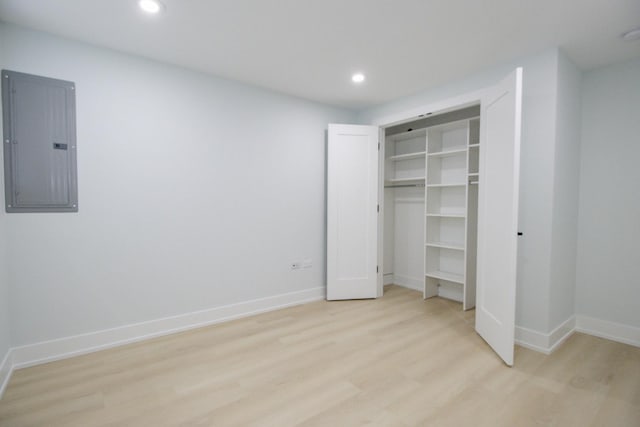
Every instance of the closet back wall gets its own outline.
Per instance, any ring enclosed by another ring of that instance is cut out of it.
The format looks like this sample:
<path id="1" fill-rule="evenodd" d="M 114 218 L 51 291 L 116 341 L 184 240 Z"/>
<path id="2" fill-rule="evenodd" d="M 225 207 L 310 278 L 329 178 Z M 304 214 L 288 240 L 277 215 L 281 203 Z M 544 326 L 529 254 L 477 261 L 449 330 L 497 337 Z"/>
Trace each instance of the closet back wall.
<path id="1" fill-rule="evenodd" d="M 217 78 L 0 23 L 1 66 L 7 69 L 75 81 L 77 90 L 79 214 L 7 214 L 13 347 L 161 318 L 275 295 L 324 287 L 325 247 L 325 130 L 328 122 L 353 122 L 355 117 L 347 110 L 336 109 Z M 314 261 L 311 269 L 290 271 L 289 262 L 307 257 Z"/>

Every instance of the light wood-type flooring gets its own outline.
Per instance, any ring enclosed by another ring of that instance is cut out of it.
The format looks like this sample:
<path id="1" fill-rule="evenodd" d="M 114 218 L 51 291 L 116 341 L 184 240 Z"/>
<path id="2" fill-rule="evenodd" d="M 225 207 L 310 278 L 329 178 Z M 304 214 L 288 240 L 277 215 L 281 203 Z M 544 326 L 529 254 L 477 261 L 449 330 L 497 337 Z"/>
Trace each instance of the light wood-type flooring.
<path id="1" fill-rule="evenodd" d="M 550 357 L 517 346 L 514 368 L 506 367 L 473 330 L 473 312 L 462 312 L 459 304 L 438 298 L 423 301 L 419 293 L 392 285 L 379 300 L 332 302 L 321 301 L 16 371 L 0 403 L 0 426 L 289 426 L 597 426 L 640 426 L 640 349 L 576 333 Z"/>

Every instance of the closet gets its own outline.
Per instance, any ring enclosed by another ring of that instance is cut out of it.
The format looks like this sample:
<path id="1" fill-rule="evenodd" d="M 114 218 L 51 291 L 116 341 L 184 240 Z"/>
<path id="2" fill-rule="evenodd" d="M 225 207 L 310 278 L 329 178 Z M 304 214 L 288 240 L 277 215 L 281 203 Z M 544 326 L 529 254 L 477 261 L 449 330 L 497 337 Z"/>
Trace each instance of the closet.
<path id="1" fill-rule="evenodd" d="M 518 68 L 498 82 L 479 90 L 375 120 L 371 125 L 328 124 L 327 148 L 327 300 L 383 298 L 383 284 L 390 283 L 421 290 L 425 298 L 437 296 L 462 302 L 463 309 L 475 308 L 475 329 L 508 365 L 513 365 L 516 297 L 518 222 L 519 172 L 522 102 L 522 69 Z"/>
<path id="2" fill-rule="evenodd" d="M 385 129 L 383 174 L 384 178 L 383 216 L 384 228 L 382 243 L 384 248 L 383 261 L 384 284 L 394 284 L 422 291 L 424 298 L 437 296 L 461 302 L 465 311 L 475 307 L 477 226 L 480 134 L 479 107 L 470 107 L 461 110 L 419 120 Z"/>

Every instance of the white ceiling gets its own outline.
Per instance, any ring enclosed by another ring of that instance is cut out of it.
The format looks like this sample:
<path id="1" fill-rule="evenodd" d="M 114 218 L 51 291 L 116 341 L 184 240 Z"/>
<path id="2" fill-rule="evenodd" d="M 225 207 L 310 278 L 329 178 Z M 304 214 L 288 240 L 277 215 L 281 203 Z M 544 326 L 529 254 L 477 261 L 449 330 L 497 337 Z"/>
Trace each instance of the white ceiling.
<path id="1" fill-rule="evenodd" d="M 268 0 L 163 0 L 167 11 L 159 16 L 146 16 L 138 9 L 136 0 L 0 0 L 0 20 L 190 68 L 320 102 L 352 108 L 360 108 L 378 104 L 462 77 L 498 63 L 511 60 L 555 46 L 562 47 L 579 67 L 587 69 L 626 59 L 640 56 L 640 41 L 624 42 L 618 37 L 626 30 L 640 26 L 640 0 Z M 362 70 L 368 79 L 361 87 L 350 83 L 350 74 Z"/>

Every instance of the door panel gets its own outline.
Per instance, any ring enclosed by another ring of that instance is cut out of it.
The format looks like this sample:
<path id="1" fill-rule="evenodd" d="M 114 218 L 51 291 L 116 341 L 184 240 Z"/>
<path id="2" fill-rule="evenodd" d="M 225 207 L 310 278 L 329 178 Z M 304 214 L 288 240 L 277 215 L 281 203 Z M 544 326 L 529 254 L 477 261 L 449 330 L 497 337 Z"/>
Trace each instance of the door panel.
<path id="1" fill-rule="evenodd" d="M 373 298 L 377 297 L 377 233 L 378 157 L 378 128 L 373 126 L 341 125 L 330 124 L 329 128 L 327 182 L 327 299 L 332 300 Z"/>
<path id="2" fill-rule="evenodd" d="M 13 135 L 18 144 L 12 144 L 15 166 L 13 179 L 16 186 L 15 206 L 58 205 L 63 206 L 71 204 L 69 189 L 69 159 L 71 150 L 57 150 L 52 148 L 54 140 L 65 143 L 69 140 L 66 127 L 67 119 L 65 115 L 68 111 L 67 104 L 67 92 L 64 87 L 59 87 L 37 84 L 29 80 L 25 81 L 17 80 L 12 89 L 21 96 L 13 96 Z"/>
<path id="3" fill-rule="evenodd" d="M 476 330 L 509 366 L 513 365 L 515 319 L 515 308 L 519 177 L 522 85 L 522 71 L 520 67 L 500 83 L 488 91 L 482 101 L 482 108 L 479 174 L 478 234 Z"/>

